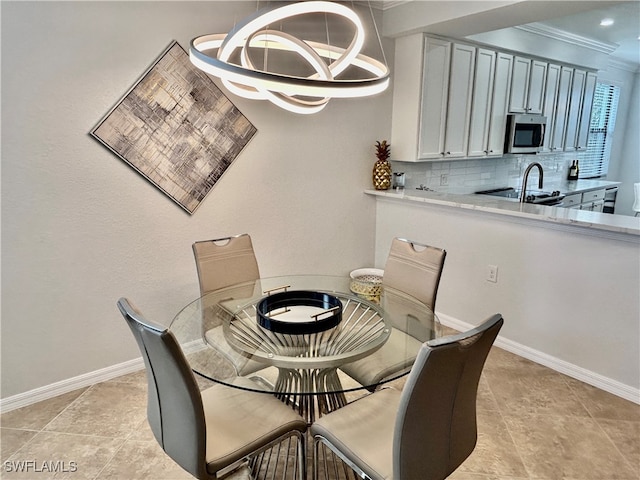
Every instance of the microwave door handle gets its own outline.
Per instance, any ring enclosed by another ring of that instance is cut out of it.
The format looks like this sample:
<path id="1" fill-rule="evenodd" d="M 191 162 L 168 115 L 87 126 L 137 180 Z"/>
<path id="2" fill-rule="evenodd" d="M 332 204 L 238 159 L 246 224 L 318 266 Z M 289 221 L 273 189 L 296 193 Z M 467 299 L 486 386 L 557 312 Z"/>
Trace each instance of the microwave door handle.
<path id="1" fill-rule="evenodd" d="M 543 146 L 545 134 L 546 126 L 547 125 L 543 124 L 541 126 L 541 134 L 539 143 L 538 147 L 542 147 Z"/>

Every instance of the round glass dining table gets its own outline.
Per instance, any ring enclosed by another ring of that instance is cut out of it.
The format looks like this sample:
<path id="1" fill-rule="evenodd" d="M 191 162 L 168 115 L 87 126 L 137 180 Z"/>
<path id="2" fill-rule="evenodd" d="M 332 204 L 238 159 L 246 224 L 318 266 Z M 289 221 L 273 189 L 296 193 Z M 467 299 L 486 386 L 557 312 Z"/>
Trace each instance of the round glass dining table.
<path id="1" fill-rule="evenodd" d="M 317 416 L 346 405 L 346 393 L 365 389 L 372 390 L 381 384 L 402 377 L 409 372 L 421 344 L 441 335 L 440 322 L 430 308 L 413 297 L 388 287 L 382 288 L 380 295 L 364 297 L 351 291 L 350 277 L 311 275 L 298 275 L 263 278 L 207 293 L 184 307 L 171 322 L 169 329 L 177 338 L 193 371 L 206 379 L 232 387 L 273 394 L 296 409 L 310 422 Z"/>

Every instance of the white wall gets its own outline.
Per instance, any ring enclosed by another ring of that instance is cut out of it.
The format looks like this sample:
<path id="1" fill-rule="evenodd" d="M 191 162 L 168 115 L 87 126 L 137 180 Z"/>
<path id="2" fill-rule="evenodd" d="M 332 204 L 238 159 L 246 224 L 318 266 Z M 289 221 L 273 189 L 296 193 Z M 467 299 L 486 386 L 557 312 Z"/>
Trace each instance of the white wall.
<path id="1" fill-rule="evenodd" d="M 383 268 L 392 238 L 397 236 L 447 249 L 447 255 L 435 310 L 456 321 L 476 325 L 490 315 L 499 312 L 505 317 L 501 338 L 536 356 L 550 361 L 550 366 L 563 366 L 573 375 L 637 402 L 640 383 L 640 305 L 638 298 L 640 283 L 640 261 L 637 238 L 630 235 L 594 236 L 592 231 L 578 227 L 557 227 L 545 222 L 511 219 L 482 212 L 378 198 L 376 230 L 376 265 Z M 488 265 L 498 265 L 498 283 L 491 283 L 486 280 Z"/>
<path id="2" fill-rule="evenodd" d="M 341 274 L 372 263 L 374 247 L 374 203 L 361 192 L 371 184 L 371 169 L 375 158 L 373 144 L 390 132 L 391 93 L 364 100 L 333 100 L 322 113 L 312 116 L 295 116 L 266 103 L 230 98 L 258 129 L 258 133 L 191 217 L 161 192 L 87 134 L 174 38 L 186 49 L 191 38 L 200 34 L 225 32 L 256 6 L 255 1 L 239 2 L 2 2 L 2 358 L 2 399 L 139 357 L 139 352 L 115 305 L 119 296 L 128 296 L 151 318 L 167 325 L 176 312 L 199 293 L 191 249 L 193 241 L 244 232 L 252 234 L 262 275 L 309 272 Z M 392 63 L 392 48 L 387 48 L 387 57 Z"/>
<path id="3" fill-rule="evenodd" d="M 611 63 L 607 68 L 598 72 L 598 82 L 609 83 L 620 87 L 620 95 L 616 123 L 614 131 L 609 171 L 606 179 L 622 182 L 616 201 L 616 214 L 634 215 L 632 208 L 634 197 L 633 183 L 640 182 L 640 73 L 637 68 L 633 69 L 621 64 Z"/>

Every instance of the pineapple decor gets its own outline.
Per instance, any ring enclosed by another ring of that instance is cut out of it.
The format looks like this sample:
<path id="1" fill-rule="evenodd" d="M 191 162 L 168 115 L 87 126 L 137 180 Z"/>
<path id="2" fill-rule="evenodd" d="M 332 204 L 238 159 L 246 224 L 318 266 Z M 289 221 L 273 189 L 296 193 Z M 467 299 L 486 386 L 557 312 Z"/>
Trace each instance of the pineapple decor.
<path id="1" fill-rule="evenodd" d="M 377 190 L 388 190 L 391 186 L 392 172 L 391 165 L 388 159 L 390 155 L 390 144 L 385 140 L 381 142 L 377 140 L 375 145 L 376 149 L 376 155 L 378 159 L 374 165 L 372 179 L 374 188 Z"/>

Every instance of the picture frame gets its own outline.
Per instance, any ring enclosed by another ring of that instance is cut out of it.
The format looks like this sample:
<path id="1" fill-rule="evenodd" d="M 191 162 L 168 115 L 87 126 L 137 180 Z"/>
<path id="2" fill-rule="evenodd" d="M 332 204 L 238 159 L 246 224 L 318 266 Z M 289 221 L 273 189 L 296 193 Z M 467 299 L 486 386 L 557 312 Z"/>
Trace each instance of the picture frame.
<path id="1" fill-rule="evenodd" d="M 91 131 L 90 135 L 129 165 L 186 211 L 192 215 L 207 195 L 257 132 L 257 128 L 237 108 L 207 75 L 192 64 L 186 51 L 174 39 L 135 83 Z"/>

